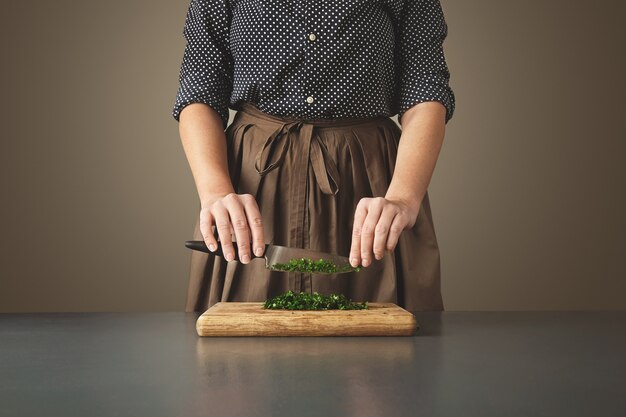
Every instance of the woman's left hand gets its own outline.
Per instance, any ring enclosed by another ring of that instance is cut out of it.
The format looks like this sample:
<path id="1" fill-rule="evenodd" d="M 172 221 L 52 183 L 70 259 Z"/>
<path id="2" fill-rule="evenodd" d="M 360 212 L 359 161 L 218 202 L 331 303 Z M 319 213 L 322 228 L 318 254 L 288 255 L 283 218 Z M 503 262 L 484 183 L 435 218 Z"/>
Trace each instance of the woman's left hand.
<path id="1" fill-rule="evenodd" d="M 357 205 L 355 213 L 352 236 L 352 242 L 350 254 L 350 263 L 354 268 L 360 264 L 366 267 L 372 263 L 372 252 L 377 260 L 382 260 L 385 251 L 393 251 L 403 230 L 412 228 L 416 222 L 421 202 L 409 201 L 397 198 L 368 197 L 361 199 Z"/>

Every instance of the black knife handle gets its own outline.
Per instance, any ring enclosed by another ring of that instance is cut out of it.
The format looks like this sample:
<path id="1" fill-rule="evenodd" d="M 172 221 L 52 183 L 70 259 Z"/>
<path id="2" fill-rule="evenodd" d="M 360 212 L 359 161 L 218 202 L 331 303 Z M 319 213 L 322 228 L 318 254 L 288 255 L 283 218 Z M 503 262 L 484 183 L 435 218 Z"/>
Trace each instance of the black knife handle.
<path id="1" fill-rule="evenodd" d="M 224 257 L 220 241 L 217 241 L 217 248 L 213 253 L 209 250 L 204 241 L 200 240 L 185 241 L 185 246 L 190 249 L 204 252 L 213 254 L 217 256 Z M 235 256 L 234 260 L 239 260 L 238 247 L 236 243 L 237 242 L 233 242 L 233 247 Z M 264 257 L 269 244 L 265 244 L 265 247 L 263 255 L 260 258 Z M 254 258 L 260 257 L 251 252 L 251 257 Z"/>

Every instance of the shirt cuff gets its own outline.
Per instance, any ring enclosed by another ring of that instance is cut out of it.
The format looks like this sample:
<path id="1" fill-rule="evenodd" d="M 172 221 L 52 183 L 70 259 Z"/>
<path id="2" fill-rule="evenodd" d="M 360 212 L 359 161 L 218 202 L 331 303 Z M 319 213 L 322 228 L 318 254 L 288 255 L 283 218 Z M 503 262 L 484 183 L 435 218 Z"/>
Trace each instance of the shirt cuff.
<path id="1" fill-rule="evenodd" d="M 214 109 L 219 114 L 222 121 L 223 130 L 226 130 L 229 118 L 229 109 L 228 100 L 224 99 L 220 94 L 216 94 L 207 93 L 203 97 L 183 98 L 179 95 L 175 103 L 171 113 L 175 120 L 179 122 L 180 114 L 183 109 L 188 105 L 192 103 L 203 103 L 208 105 Z"/>
<path id="2" fill-rule="evenodd" d="M 446 125 L 453 116 L 455 108 L 455 97 L 453 89 L 447 85 L 418 83 L 410 86 L 405 86 L 401 91 L 399 97 L 399 101 L 398 120 L 409 109 L 418 103 L 430 101 L 437 101 L 443 104 L 446 109 L 445 121 Z"/>

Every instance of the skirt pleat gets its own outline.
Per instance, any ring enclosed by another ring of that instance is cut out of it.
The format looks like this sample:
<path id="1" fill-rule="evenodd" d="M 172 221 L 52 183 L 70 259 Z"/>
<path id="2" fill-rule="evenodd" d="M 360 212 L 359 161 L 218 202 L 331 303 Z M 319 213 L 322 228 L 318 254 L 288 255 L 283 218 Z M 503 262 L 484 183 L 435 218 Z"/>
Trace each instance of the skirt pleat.
<path id="1" fill-rule="evenodd" d="M 226 129 L 229 170 L 230 176 L 237 193 L 254 195 L 263 217 L 264 239 L 266 243 L 316 250 L 348 256 L 350 252 L 354 214 L 359 200 L 365 197 L 384 197 L 393 175 L 401 132 L 400 127 L 388 117 L 315 121 L 307 121 L 295 127 L 297 120 L 263 113 L 253 103 L 245 102 L 240 104 L 234 120 Z M 254 258 L 247 265 L 236 261 L 228 262 L 220 256 L 196 251 L 191 252 L 190 273 L 186 307 L 187 312 L 202 312 L 220 301 L 261 301 L 289 290 L 324 293 L 342 293 L 354 301 L 393 302 L 410 311 L 443 311 L 440 276 L 440 256 L 427 191 L 414 228 L 403 230 L 395 250 L 357 272 L 329 275 L 308 274 L 267 270 L 263 259 Z M 201 241 L 199 210 L 192 237 Z"/>

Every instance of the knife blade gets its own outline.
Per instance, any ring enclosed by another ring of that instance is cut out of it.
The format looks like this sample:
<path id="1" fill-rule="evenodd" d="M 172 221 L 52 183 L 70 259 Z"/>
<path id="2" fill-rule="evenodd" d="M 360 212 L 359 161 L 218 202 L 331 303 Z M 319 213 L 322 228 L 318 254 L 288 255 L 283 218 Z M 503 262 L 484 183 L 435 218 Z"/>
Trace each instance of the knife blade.
<path id="1" fill-rule="evenodd" d="M 328 275 L 357 271 L 350 263 L 347 257 L 329 253 L 307 249 L 287 247 L 273 244 L 266 244 L 263 256 L 257 256 L 251 252 L 251 259 L 260 258 L 265 258 L 265 267 L 270 270 L 286 272 L 272 266 L 278 264 L 289 263 L 290 260 L 295 259 L 308 258 L 314 261 L 320 259 L 331 262 L 337 266 L 337 271 L 333 273 L 317 271 L 311 273 Z M 185 241 L 185 246 L 193 250 L 209 253 L 219 256 L 224 257 L 220 241 L 217 241 L 219 247 L 213 252 L 211 252 L 204 241 L 200 240 Z M 239 260 L 238 248 L 235 242 L 233 242 L 233 247 L 235 254 L 235 259 Z"/>

